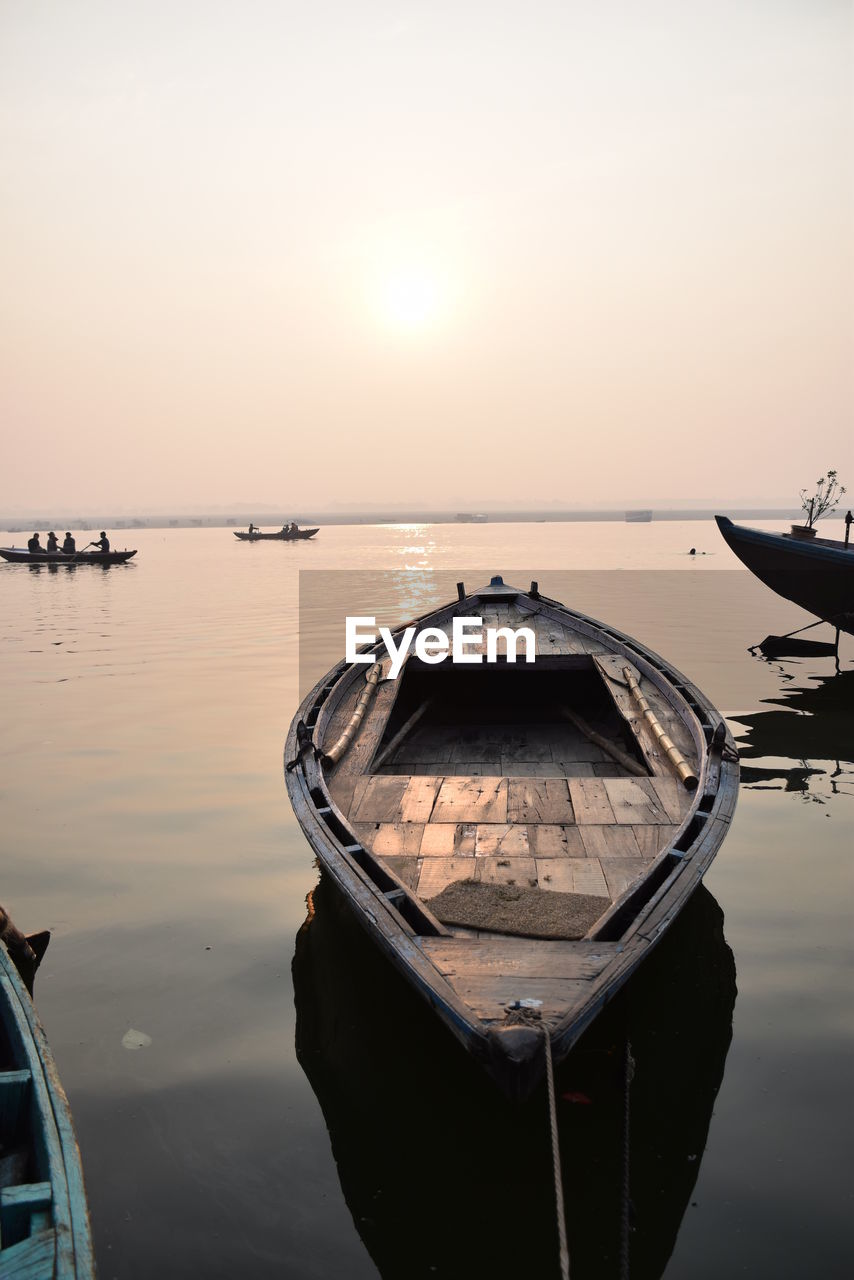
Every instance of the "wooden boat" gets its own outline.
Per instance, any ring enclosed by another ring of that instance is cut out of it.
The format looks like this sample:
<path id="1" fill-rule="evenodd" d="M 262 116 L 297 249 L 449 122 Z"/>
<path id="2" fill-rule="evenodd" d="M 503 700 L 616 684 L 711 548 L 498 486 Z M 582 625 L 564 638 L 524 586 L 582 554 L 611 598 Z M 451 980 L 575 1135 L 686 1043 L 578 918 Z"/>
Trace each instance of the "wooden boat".
<path id="1" fill-rule="evenodd" d="M 752 573 L 779 595 L 791 601 L 815 616 L 846 632 L 854 634 L 854 547 L 839 541 L 819 538 L 804 539 L 789 534 L 762 531 L 734 524 L 728 517 L 715 516 L 720 532 L 731 549 Z"/>
<path id="2" fill-rule="evenodd" d="M 309 900 L 309 917 L 297 935 L 293 967 L 297 1056 L 323 1111 L 343 1193 L 357 1231 L 383 1280 L 409 1280 L 431 1274 L 510 1280 L 557 1275 L 552 1153 L 543 1098 L 512 1106 L 496 1090 L 483 1088 L 483 1075 L 370 943 L 325 872 Z M 733 955 L 724 938 L 722 911 L 701 885 L 662 943 L 568 1057 L 557 1077 L 562 1182 L 573 1280 L 624 1280 L 628 1275 L 652 1280 L 665 1272 L 698 1176 L 731 1038 L 736 989 Z M 377 1116 L 406 1114 L 407 1148 L 418 1153 L 401 1178 L 399 1126 L 377 1123 Z M 453 1178 L 465 1195 L 448 1195 L 448 1153 L 453 1151 Z"/>
<path id="3" fill-rule="evenodd" d="M 20 975 L 4 945 L 0 944 L 0 1275 L 5 1280 L 88 1280 L 95 1275 L 90 1228 L 81 1164 L 70 1111 L 45 1034 Z"/>
<path id="4" fill-rule="evenodd" d="M 9 548 L 0 548 L 0 557 L 9 562 L 33 565 L 46 564 L 64 564 L 68 565 L 89 564 L 112 565 L 125 563 L 138 553 L 136 549 L 130 550 L 103 552 L 90 552 L 82 551 L 71 554 L 60 552 L 31 552 L 26 549 Z"/>
<path id="5" fill-rule="evenodd" d="M 270 540 L 283 541 L 306 540 L 315 536 L 319 530 L 319 526 L 314 528 L 300 529 L 293 531 L 280 530 L 272 533 L 256 532 L 233 531 L 235 537 L 242 541 L 253 541 Z"/>
<path id="6" fill-rule="evenodd" d="M 499 578 L 474 592 L 416 621 L 450 636 L 455 617 L 481 617 L 486 627 L 531 628 L 536 642 L 535 662 L 514 664 L 499 649 L 496 663 L 432 665 L 410 656 L 397 680 L 387 679 L 379 643 L 369 650 L 375 665 L 339 663 L 302 702 L 287 737 L 286 778 L 290 799 L 311 846 L 370 934 L 459 1039 L 509 1093 L 526 1094 L 545 1067 L 545 1043 L 558 1063 L 664 933 L 697 886 L 725 836 L 737 800 L 738 766 L 733 741 L 722 717 L 686 678 L 638 642 L 539 594 L 509 587 Z"/>

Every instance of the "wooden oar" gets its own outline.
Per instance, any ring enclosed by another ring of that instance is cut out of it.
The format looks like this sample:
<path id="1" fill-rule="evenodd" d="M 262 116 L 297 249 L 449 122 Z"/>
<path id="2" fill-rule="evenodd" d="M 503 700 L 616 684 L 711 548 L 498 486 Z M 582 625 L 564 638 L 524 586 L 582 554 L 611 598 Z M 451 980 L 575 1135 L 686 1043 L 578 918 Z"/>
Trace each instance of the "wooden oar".
<path id="1" fill-rule="evenodd" d="M 635 776 L 642 777 L 648 777 L 648 771 L 631 756 L 595 730 L 582 718 L 567 706 L 562 704 L 560 708 L 562 714 L 574 724 L 584 736 L 607 753 L 610 757 Z"/>
<path id="2" fill-rule="evenodd" d="M 374 772 L 380 768 L 396 749 L 427 710 L 431 700 L 428 698 L 417 708 L 375 758 L 371 767 Z"/>

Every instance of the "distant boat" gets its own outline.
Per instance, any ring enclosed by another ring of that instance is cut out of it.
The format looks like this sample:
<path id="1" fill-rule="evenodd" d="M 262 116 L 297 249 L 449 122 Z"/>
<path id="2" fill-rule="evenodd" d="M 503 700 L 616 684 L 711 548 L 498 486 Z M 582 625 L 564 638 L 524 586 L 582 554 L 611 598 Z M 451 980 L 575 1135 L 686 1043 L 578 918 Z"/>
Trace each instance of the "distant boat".
<path id="1" fill-rule="evenodd" d="M 68 1101 L 60 1083 L 49 1045 L 22 978 L 4 945 L 0 944 L 0 1175 L 0 1276 L 14 1280 L 94 1280 L 95 1273 L 89 1220 L 81 1164 Z"/>
<path id="2" fill-rule="evenodd" d="M 19 549 L 14 548 L 0 548 L 0 557 L 11 563 L 18 563 L 31 565 L 54 564 L 76 565 L 81 564 L 113 565 L 125 563 L 138 553 L 136 549 L 130 550 L 103 552 L 82 551 L 69 554 L 60 551 L 54 552 L 31 552 L 26 549 Z"/>
<path id="3" fill-rule="evenodd" d="M 648 522 L 652 521 L 653 513 L 651 509 L 641 509 L 637 510 L 627 510 L 625 513 L 625 520 L 632 523 L 639 522 Z"/>
<path id="4" fill-rule="evenodd" d="M 537 649 L 534 664 L 431 665 L 412 655 L 395 681 L 375 647 L 371 667 L 341 661 L 307 695 L 293 719 L 285 750 L 287 791 L 310 845 L 368 933 L 458 1039 L 508 1093 L 523 1096 L 533 1089 L 545 1066 L 546 1046 L 557 1066 L 663 935 L 699 884 L 726 835 L 738 792 L 738 759 L 725 721 L 701 693 L 664 660 L 630 638 L 538 594 L 510 587 L 496 576 L 490 584 L 445 606 L 417 621 L 449 635 L 457 617 L 488 617 L 490 627 L 531 628 Z"/>
<path id="5" fill-rule="evenodd" d="M 305 529 L 297 529 L 293 531 L 283 529 L 272 533 L 266 533 L 258 531 L 248 532 L 233 530 L 234 536 L 242 541 L 277 540 L 277 541 L 308 540 L 318 533 L 319 527 Z"/>
<path id="6" fill-rule="evenodd" d="M 753 574 L 779 595 L 843 631 L 854 634 L 854 546 L 847 547 L 843 542 L 816 537 L 808 539 L 785 533 L 767 532 L 734 524 L 728 517 L 717 515 L 715 519 L 722 535 L 731 549 Z"/>
<path id="7" fill-rule="evenodd" d="M 469 523 L 482 523 L 487 522 L 488 516 L 484 513 L 458 513 L 455 518 L 458 522 Z"/>

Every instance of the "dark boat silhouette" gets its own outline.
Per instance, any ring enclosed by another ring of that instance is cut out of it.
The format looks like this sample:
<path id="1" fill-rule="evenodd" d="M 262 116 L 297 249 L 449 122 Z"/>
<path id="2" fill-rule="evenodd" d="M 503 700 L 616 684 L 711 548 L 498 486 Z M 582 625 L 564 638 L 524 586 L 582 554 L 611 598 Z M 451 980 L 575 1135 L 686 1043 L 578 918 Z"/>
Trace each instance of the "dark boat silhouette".
<path id="1" fill-rule="evenodd" d="M 73 553 L 39 551 L 31 553 L 28 549 L 8 548 L 0 548 L 0 555 L 6 562 L 25 564 L 32 566 L 45 564 L 50 565 L 67 565 L 71 566 L 84 564 L 105 565 L 113 565 L 125 563 L 138 553 L 136 549 L 119 551 L 101 552 L 82 551 Z"/>
<path id="2" fill-rule="evenodd" d="M 323 1110 L 345 1198 L 357 1229 L 383 1280 L 551 1277 L 559 1273 L 547 1105 L 543 1086 L 525 1103 L 510 1103 L 496 1090 L 483 1088 L 482 1073 L 359 928 L 331 881 L 324 874 L 310 901 L 310 916 L 298 934 L 293 964 L 297 1055 Z M 736 989 L 734 960 L 723 936 L 723 916 L 713 897 L 701 886 L 657 951 L 558 1069 L 555 1083 L 572 1280 L 658 1280 L 666 1267 L 697 1178 L 730 1041 Z"/>
<path id="3" fill-rule="evenodd" d="M 303 529 L 297 529 L 293 531 L 280 530 L 270 533 L 255 531 L 251 533 L 243 531 L 233 531 L 236 538 L 242 541 L 256 542 L 265 540 L 286 541 L 306 540 L 315 536 L 319 532 L 319 527 Z"/>
<path id="4" fill-rule="evenodd" d="M 720 532 L 731 549 L 752 573 L 776 593 L 843 631 L 854 634 L 854 548 L 835 540 L 816 538 L 807 540 L 789 534 L 768 532 L 737 525 L 725 516 L 715 516 Z"/>

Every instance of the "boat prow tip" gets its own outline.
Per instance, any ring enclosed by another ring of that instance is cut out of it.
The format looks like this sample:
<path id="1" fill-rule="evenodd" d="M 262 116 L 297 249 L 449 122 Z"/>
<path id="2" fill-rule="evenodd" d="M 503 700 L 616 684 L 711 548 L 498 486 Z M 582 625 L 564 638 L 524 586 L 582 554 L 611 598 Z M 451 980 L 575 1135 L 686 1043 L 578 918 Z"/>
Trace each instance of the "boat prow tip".
<path id="1" fill-rule="evenodd" d="M 541 1027 L 528 1024 L 493 1027 L 488 1034 L 491 1053 L 492 1074 L 507 1094 L 521 1100 L 529 1095 L 541 1078 L 544 1067 L 543 1043 L 544 1039 Z"/>

